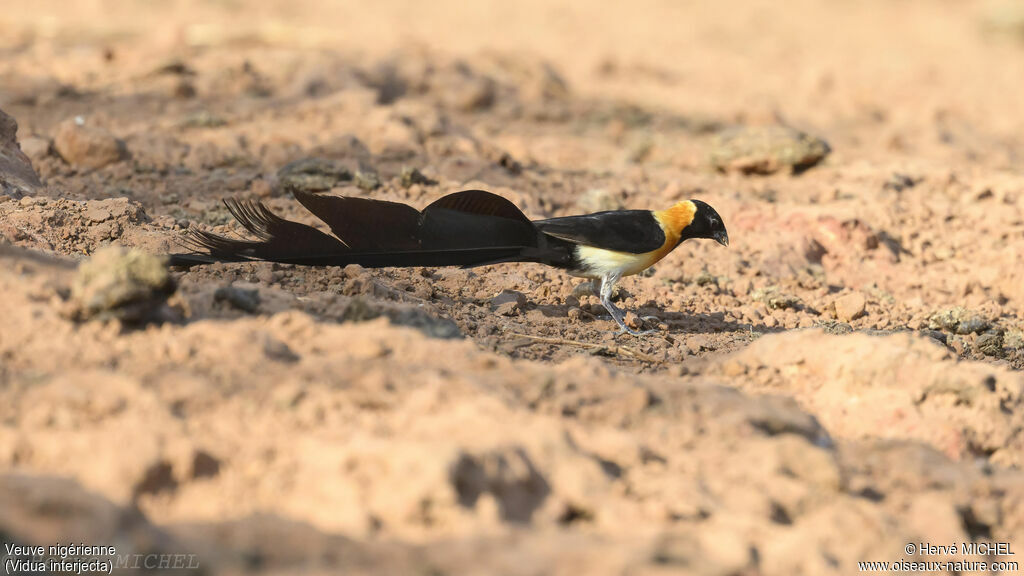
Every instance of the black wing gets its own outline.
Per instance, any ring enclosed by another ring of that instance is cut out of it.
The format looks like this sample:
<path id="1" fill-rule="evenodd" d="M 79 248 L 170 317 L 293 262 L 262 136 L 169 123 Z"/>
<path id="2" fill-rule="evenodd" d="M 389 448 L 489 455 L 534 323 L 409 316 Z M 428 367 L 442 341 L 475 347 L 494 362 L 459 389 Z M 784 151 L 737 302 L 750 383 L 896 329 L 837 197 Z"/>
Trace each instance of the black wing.
<path id="1" fill-rule="evenodd" d="M 601 212 L 586 215 L 563 217 L 537 221 L 533 223 L 544 233 L 577 244 L 615 251 L 639 254 L 656 250 L 662 247 L 666 240 L 665 233 L 651 211 L 642 210 L 625 210 Z"/>

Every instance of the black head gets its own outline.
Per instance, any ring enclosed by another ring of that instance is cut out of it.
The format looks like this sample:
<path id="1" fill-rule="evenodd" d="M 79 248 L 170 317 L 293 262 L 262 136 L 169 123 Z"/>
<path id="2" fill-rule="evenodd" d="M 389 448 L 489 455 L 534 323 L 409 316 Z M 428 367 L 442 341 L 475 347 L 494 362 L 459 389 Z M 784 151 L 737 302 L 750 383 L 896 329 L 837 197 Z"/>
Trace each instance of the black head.
<path id="1" fill-rule="evenodd" d="M 700 200 L 691 200 L 696 207 L 696 211 L 692 222 L 682 231 L 682 239 L 695 238 L 713 239 L 724 246 L 729 246 L 729 238 L 723 220 L 714 208 Z"/>

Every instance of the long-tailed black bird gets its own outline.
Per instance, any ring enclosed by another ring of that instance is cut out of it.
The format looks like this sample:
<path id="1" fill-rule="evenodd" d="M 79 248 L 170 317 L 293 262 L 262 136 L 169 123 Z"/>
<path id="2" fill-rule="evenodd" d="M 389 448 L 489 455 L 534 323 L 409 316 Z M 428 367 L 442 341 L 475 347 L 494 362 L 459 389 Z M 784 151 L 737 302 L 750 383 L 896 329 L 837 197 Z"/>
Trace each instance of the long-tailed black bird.
<path id="1" fill-rule="evenodd" d="M 229 212 L 256 240 L 234 239 L 191 228 L 186 241 L 195 253 L 171 255 L 171 265 L 186 266 L 216 262 L 268 261 L 313 266 L 342 266 L 355 263 L 365 267 L 457 266 L 472 267 L 510 262 L 537 262 L 566 270 L 571 274 L 593 279 L 594 291 L 623 333 L 644 334 L 626 326 L 623 312 L 611 303 L 612 291 L 621 277 L 639 273 L 660 260 L 687 238 L 708 238 L 728 247 L 728 235 L 721 217 L 711 206 L 699 200 L 682 201 L 663 211 L 623 210 L 531 221 L 513 203 L 497 195 L 479 190 L 468 190 L 444 196 L 420 211 L 405 204 L 371 199 L 323 195 L 294 191 L 295 199 L 330 227 L 333 236 L 310 226 L 280 218 L 258 201 L 225 200 Z"/>

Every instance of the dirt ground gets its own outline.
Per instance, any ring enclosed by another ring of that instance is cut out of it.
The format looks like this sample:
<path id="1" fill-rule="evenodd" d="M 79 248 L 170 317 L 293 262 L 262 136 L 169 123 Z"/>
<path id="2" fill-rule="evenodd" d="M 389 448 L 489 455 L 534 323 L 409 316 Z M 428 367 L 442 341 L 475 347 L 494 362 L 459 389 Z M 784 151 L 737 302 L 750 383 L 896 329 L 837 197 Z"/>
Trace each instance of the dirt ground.
<path id="1" fill-rule="evenodd" d="M 857 561 L 1014 561 L 1024 549 L 1024 80 L 1024 13 L 1016 3 L 941 0 L 641 2 L 330 2 L 313 0 L 39 1 L 0 8 L 0 321 L 0 539 L 5 543 L 116 545 L 120 554 L 193 554 L 203 573 L 824 575 L 858 573 Z M 110 301 L 138 296 L 117 282 L 95 288 L 78 264 L 95 254 L 100 276 L 113 244 L 155 255 L 178 251 L 188 226 L 237 234 L 222 198 L 258 198 L 284 217 L 317 224 L 286 191 L 296 180 L 338 194 L 402 201 L 420 207 L 454 190 L 481 188 L 506 196 L 535 219 L 622 207 L 661 209 L 689 197 L 710 202 L 726 220 L 732 246 L 689 240 L 648 273 L 623 280 L 618 305 L 656 318 L 653 336 L 618 336 L 597 300 L 573 293 L 579 280 L 535 264 L 472 269 L 313 269 L 271 264 L 220 264 L 185 270 L 146 269 L 146 297 L 118 320 L 104 319 Z M 907 544 L 1007 543 L 1017 556 L 907 554 Z"/>

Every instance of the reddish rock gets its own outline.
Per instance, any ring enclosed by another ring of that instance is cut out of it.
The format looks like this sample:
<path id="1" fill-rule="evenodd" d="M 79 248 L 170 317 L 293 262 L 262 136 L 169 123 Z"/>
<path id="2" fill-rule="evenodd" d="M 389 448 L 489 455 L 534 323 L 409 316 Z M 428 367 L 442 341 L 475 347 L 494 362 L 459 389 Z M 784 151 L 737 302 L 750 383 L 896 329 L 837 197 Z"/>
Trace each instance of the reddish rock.
<path id="1" fill-rule="evenodd" d="M 34 170 L 29 159 L 20 148 L 16 138 L 18 126 L 14 118 L 0 110 L 0 193 L 19 198 L 24 195 L 33 193 L 43 185 Z"/>
<path id="2" fill-rule="evenodd" d="M 90 169 L 97 169 L 124 159 L 127 155 L 124 143 L 106 130 L 85 125 L 79 118 L 63 122 L 58 129 L 54 141 L 54 147 L 57 152 L 65 161 L 73 166 Z"/>
<path id="3" fill-rule="evenodd" d="M 856 292 L 842 296 L 835 301 L 835 307 L 837 319 L 843 322 L 848 322 L 864 315 L 865 313 L 866 300 L 863 294 Z"/>

